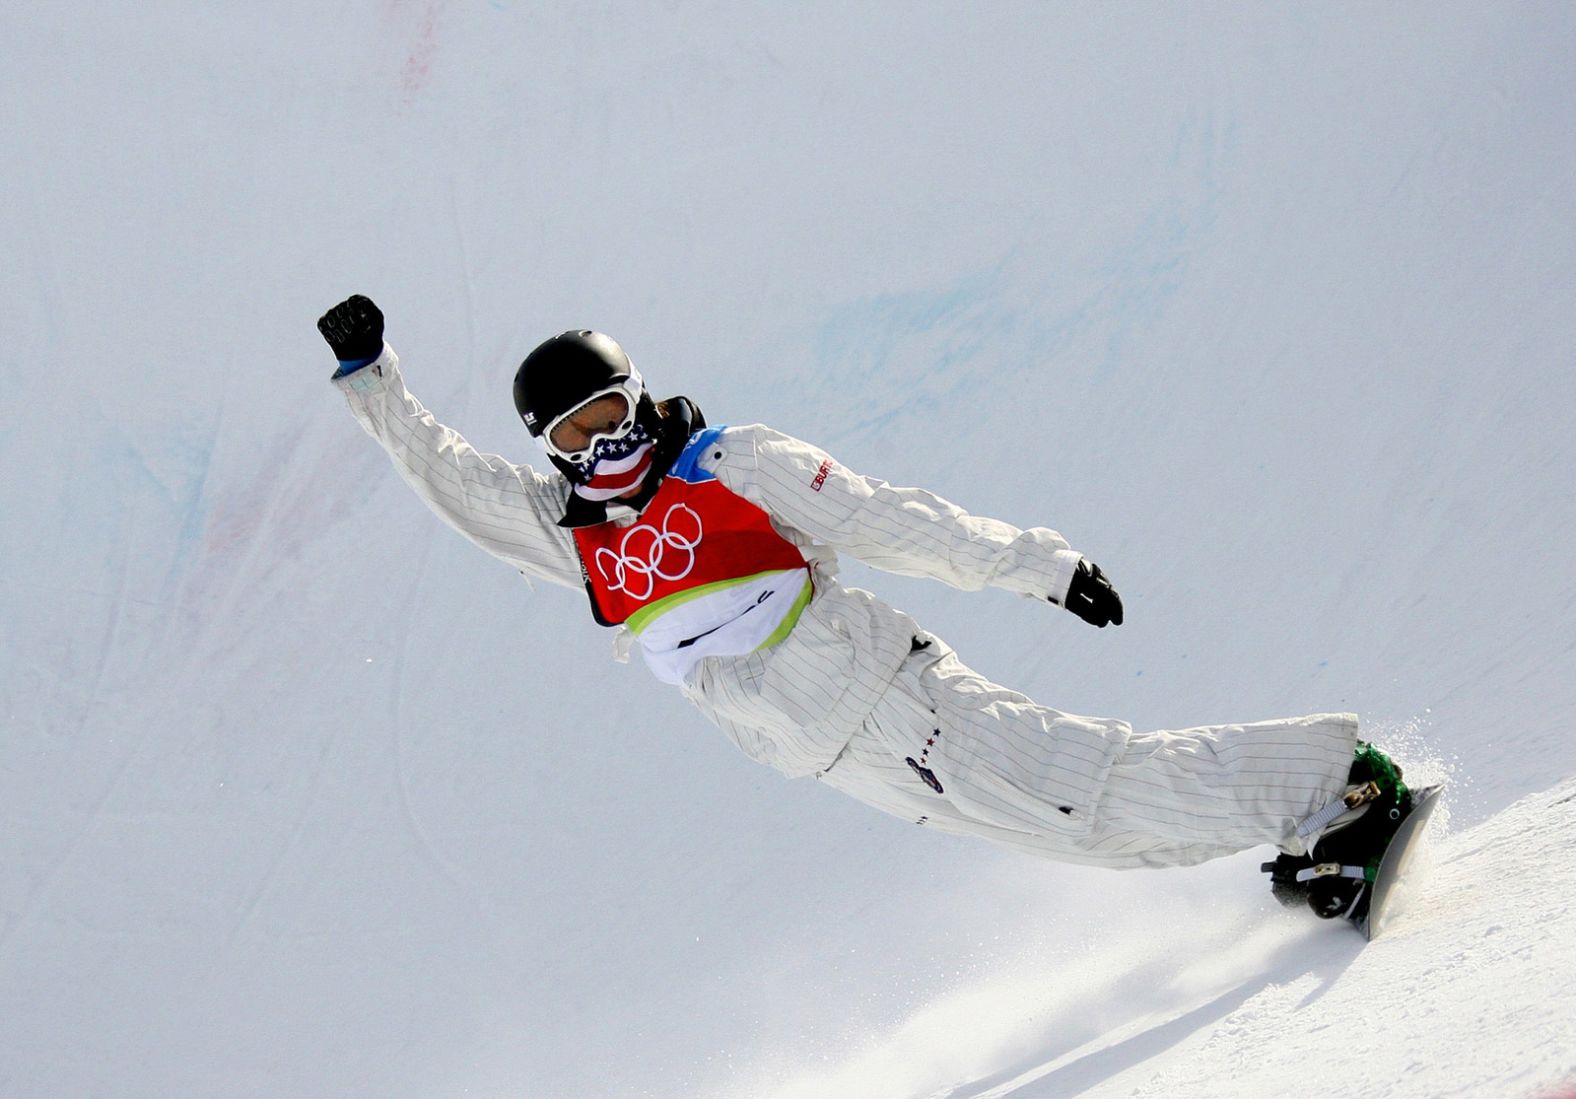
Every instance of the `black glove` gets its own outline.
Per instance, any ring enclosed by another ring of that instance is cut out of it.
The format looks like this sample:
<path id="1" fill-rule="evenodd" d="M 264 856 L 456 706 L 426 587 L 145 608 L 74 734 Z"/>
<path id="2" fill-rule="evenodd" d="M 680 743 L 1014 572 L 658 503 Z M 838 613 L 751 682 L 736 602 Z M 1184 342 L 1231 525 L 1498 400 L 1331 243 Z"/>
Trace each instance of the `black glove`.
<path id="1" fill-rule="evenodd" d="M 1109 624 L 1121 625 L 1123 621 L 1123 609 L 1121 599 L 1099 567 L 1085 559 L 1080 559 L 1076 572 L 1069 586 L 1064 606 L 1087 622 L 1101 628 Z"/>
<path id="2" fill-rule="evenodd" d="M 327 311 L 318 321 L 318 328 L 340 362 L 358 362 L 376 358 L 383 350 L 384 315 L 371 300 L 361 295 L 354 295 Z"/>

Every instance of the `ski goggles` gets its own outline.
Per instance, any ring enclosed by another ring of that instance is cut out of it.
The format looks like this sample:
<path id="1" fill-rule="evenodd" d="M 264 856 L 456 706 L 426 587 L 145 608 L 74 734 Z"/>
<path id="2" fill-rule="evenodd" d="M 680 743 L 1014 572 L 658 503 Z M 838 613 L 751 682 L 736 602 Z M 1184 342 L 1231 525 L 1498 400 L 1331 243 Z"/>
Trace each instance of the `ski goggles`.
<path id="1" fill-rule="evenodd" d="M 578 466 L 590 461 L 598 444 L 605 441 L 617 441 L 626 437 L 635 426 L 639 400 L 644 390 L 643 382 L 638 372 L 632 369 L 630 374 L 616 383 L 594 393 L 577 405 L 551 420 L 539 438 L 548 453 Z"/>

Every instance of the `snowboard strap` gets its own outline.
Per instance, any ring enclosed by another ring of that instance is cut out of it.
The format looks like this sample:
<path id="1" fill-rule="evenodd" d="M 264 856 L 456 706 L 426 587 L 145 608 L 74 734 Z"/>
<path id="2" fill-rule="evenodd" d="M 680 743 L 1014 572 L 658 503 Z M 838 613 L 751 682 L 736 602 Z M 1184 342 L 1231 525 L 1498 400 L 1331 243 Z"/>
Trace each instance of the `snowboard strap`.
<path id="1" fill-rule="evenodd" d="M 1370 880 L 1366 868 L 1360 866 L 1344 865 L 1332 862 L 1319 864 L 1298 871 L 1295 878 L 1299 882 L 1307 882 L 1319 878 L 1336 876 L 1364 881 Z"/>
<path id="2" fill-rule="evenodd" d="M 1355 787 L 1303 820 L 1297 827 L 1296 836 L 1304 839 L 1317 834 L 1344 813 L 1358 808 L 1379 797 L 1381 792 L 1378 783 L 1371 781 Z"/>

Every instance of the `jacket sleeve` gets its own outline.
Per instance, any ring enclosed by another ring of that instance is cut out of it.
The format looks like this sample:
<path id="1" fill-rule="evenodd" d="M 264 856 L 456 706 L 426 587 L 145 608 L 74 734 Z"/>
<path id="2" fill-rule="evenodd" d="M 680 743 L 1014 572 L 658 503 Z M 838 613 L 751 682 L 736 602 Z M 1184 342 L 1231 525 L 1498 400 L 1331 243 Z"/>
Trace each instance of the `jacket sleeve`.
<path id="1" fill-rule="evenodd" d="M 760 425 L 738 429 L 753 455 L 753 469 L 741 470 L 741 491 L 777 521 L 878 568 L 896 573 L 933 578 L 967 591 L 995 587 L 1062 604 L 1080 557 L 1059 533 L 1043 527 L 1022 530 L 998 520 L 971 515 L 951 502 L 922 489 L 898 487 L 848 470 L 818 448 Z M 731 454 L 725 468 L 740 460 Z"/>
<path id="2" fill-rule="evenodd" d="M 569 532 L 558 526 L 569 488 L 560 474 L 546 476 L 525 465 L 515 465 L 498 456 L 479 453 L 455 431 L 439 423 L 405 387 L 394 352 L 386 343 L 381 354 L 367 366 L 335 376 L 332 383 L 344 393 L 354 417 L 385 449 L 400 475 L 440 518 L 478 546 L 528 575 L 577 588 L 582 584 L 578 555 Z"/>

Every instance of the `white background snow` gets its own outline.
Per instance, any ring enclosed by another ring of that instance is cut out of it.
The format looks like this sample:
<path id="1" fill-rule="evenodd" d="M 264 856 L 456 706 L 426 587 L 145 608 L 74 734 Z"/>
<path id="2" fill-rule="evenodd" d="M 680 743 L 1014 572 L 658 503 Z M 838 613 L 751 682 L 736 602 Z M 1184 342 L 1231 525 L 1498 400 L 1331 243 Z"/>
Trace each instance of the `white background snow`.
<path id="1" fill-rule="evenodd" d="M 557 4 L 349 0 L 297 5 L 164 2 L 86 6 L 7 2 L 0 10 L 0 395 L 0 1096 L 417 1097 L 1552 1096 L 1576 1090 L 1576 737 L 1576 206 L 1576 5 L 1507 4 Z M 1109 571 L 1127 601 L 1127 625 L 1106 632 L 1001 592 L 968 595 L 851 566 L 847 576 L 909 610 L 983 672 L 1056 707 L 1164 727 L 1351 708 L 1419 774 L 1454 780 L 1437 867 L 1411 913 L 1376 943 L 1272 905 L 1253 853 L 1190 870 L 1126 874 L 1075 869 L 929 833 L 750 763 L 638 665 L 615 666 L 578 593 L 526 583 L 431 518 L 343 409 L 314 320 L 352 291 L 378 300 L 414 391 L 482 449 L 533 457 L 507 396 L 517 360 L 545 335 L 583 324 L 619 337 L 661 394 L 690 393 L 716 423 L 764 422 L 819 443 L 855 470 L 933 489 L 981 514 L 1054 527 Z"/>

